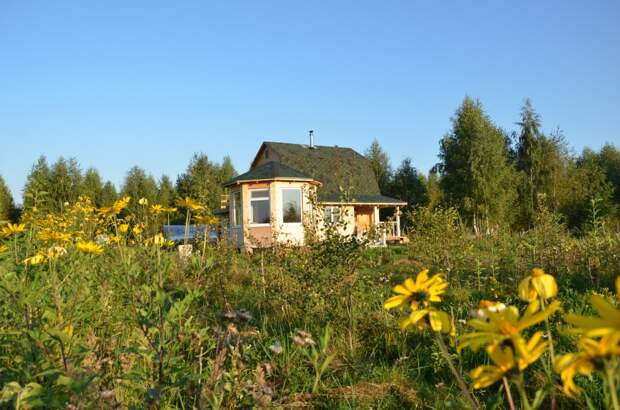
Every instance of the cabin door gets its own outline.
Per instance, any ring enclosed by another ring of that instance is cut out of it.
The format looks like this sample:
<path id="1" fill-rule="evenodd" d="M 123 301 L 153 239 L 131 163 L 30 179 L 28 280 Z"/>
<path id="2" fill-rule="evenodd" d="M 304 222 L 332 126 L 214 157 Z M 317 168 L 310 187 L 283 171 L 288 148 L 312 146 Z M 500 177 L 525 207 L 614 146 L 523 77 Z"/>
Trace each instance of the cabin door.
<path id="1" fill-rule="evenodd" d="M 361 234 L 367 232 L 370 228 L 372 223 L 373 213 L 374 211 L 372 207 L 355 207 L 355 221 L 356 233 Z"/>

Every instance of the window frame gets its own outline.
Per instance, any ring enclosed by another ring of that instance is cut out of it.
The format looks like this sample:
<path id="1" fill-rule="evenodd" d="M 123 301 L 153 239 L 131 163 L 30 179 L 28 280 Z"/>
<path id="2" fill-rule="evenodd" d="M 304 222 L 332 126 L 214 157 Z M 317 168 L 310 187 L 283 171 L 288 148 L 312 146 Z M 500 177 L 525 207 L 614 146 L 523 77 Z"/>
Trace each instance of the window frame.
<path id="1" fill-rule="evenodd" d="M 241 190 L 231 192 L 232 212 L 232 219 L 231 217 L 232 226 L 237 227 L 242 226 L 243 220 L 242 218 L 243 214 L 243 207 L 242 194 Z M 237 206 L 238 204 L 239 215 L 237 215 Z M 238 201 L 236 200 L 238 195 Z"/>
<path id="2" fill-rule="evenodd" d="M 288 225 L 301 225 L 303 222 L 303 196 L 301 187 L 297 187 L 293 186 L 294 187 L 282 187 L 280 192 L 282 201 L 281 205 L 281 209 L 282 223 Z M 299 222 L 285 222 L 284 219 L 285 208 L 284 197 L 284 190 L 290 190 L 297 191 L 298 195 L 299 203 Z"/>
<path id="3" fill-rule="evenodd" d="M 271 226 L 272 219 L 271 210 L 271 192 L 270 188 L 254 188 L 248 190 L 249 194 L 249 202 L 250 200 L 249 207 L 250 210 L 249 215 L 249 226 Z M 253 202 L 258 202 L 267 201 L 269 205 L 268 207 L 269 211 L 269 222 L 265 223 L 260 223 L 254 222 Z M 259 192 L 261 191 L 265 191 L 269 194 L 265 197 L 255 198 L 251 197 L 253 192 Z"/>
<path id="4" fill-rule="evenodd" d="M 324 207 L 323 216 L 323 221 L 331 224 L 338 223 L 342 221 L 342 207 L 338 206 L 332 206 L 334 205 L 330 206 L 326 206 Z M 334 220 L 334 210 L 337 210 L 337 216 L 338 220 Z M 327 221 L 326 214 L 329 210 L 329 221 L 328 219 Z"/>

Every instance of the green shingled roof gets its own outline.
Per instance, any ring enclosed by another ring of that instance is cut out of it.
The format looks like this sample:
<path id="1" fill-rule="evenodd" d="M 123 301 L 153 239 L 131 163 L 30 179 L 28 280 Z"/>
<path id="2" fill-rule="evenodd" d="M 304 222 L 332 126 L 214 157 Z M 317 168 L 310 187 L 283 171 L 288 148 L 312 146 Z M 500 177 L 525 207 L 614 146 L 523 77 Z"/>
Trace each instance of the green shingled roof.
<path id="1" fill-rule="evenodd" d="M 238 182 L 245 181 L 267 180 L 274 179 L 286 179 L 288 178 L 298 180 L 308 180 L 312 182 L 313 178 L 293 168 L 278 162 L 271 161 L 258 166 L 243 174 L 237 176 L 223 184 L 225 186 L 231 186 Z"/>
<path id="2" fill-rule="evenodd" d="M 275 142 L 264 142 L 252 166 L 253 170 L 256 164 L 260 167 L 260 157 L 263 150 L 269 150 L 273 157 L 267 160 L 273 159 L 317 180 L 323 184 L 319 189 L 319 198 L 334 195 L 342 196 L 340 188 L 353 196 L 381 196 L 380 190 L 369 160 L 352 149 L 334 146 L 316 146 L 312 148 L 306 145 Z"/>

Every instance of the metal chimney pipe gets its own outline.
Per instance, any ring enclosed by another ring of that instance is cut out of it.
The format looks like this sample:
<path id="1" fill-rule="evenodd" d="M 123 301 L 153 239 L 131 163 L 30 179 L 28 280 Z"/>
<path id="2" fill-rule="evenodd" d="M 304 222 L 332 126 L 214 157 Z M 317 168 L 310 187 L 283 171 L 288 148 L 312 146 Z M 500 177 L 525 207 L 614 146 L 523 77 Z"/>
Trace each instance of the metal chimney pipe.
<path id="1" fill-rule="evenodd" d="M 311 130 L 309 132 L 309 146 L 310 148 L 314 148 L 314 132 L 315 131 Z"/>

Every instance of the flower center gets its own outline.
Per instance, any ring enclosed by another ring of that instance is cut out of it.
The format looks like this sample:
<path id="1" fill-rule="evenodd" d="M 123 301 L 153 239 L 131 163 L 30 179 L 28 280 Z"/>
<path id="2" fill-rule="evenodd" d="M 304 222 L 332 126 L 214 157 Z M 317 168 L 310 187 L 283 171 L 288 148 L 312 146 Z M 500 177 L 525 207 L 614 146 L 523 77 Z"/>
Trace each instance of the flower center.
<path id="1" fill-rule="evenodd" d="M 504 323 L 500 328 L 500 333 L 502 333 L 504 335 L 509 336 L 514 334 L 518 332 L 518 328 L 509 323 Z"/>
<path id="2" fill-rule="evenodd" d="M 423 302 L 429 299 L 430 295 L 427 291 L 419 291 L 417 292 L 413 292 L 411 295 L 412 299 L 417 302 Z"/>

